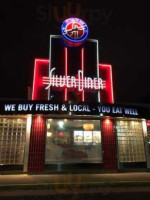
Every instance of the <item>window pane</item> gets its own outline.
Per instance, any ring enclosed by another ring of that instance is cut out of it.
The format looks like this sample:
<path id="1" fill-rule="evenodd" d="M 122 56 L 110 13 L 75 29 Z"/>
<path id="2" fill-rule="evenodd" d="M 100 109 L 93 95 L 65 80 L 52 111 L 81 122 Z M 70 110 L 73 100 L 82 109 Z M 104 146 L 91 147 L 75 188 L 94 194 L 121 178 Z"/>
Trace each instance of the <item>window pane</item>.
<path id="1" fill-rule="evenodd" d="M 117 121 L 117 133 L 119 152 L 119 161 L 122 162 L 144 162 L 146 161 L 145 157 L 144 144 L 143 133 L 142 126 L 142 122 L 140 121 Z"/>
<path id="2" fill-rule="evenodd" d="M 25 139 L 26 127 L 26 119 L 20 119 L 4 118 L 0 118 L 0 159 L 0 164 L 7 165 L 23 164 L 24 152 Z M 18 128 L 19 126 L 19 130 Z"/>
<path id="3" fill-rule="evenodd" d="M 98 120 L 68 120 L 48 119 L 47 122 L 47 130 L 46 151 L 46 164 L 67 163 L 86 163 L 91 162 L 100 163 L 102 162 L 101 147 L 101 142 L 100 121 Z"/>

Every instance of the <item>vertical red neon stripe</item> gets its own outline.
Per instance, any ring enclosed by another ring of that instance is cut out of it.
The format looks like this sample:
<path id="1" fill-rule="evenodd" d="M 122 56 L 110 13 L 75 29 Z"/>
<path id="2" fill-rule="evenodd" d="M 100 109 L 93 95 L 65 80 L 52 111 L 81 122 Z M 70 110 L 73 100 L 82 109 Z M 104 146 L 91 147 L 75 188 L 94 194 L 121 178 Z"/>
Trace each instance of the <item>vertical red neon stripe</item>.
<path id="1" fill-rule="evenodd" d="M 36 85 L 37 77 L 37 59 L 35 59 L 34 68 L 34 76 L 33 80 L 32 93 L 32 100 L 35 100 L 36 98 L 36 93 L 35 92 L 37 84 Z"/>
<path id="2" fill-rule="evenodd" d="M 65 76 L 67 79 L 68 71 L 68 48 L 67 47 L 63 48 L 65 49 Z M 68 99 L 68 90 L 69 89 L 65 88 L 64 100 L 67 101 Z"/>
<path id="3" fill-rule="evenodd" d="M 112 99 L 112 103 L 114 103 L 114 95 L 113 88 L 113 84 L 112 71 L 112 66 L 110 66 L 110 70 L 111 84 L 111 93 Z"/>
<path id="4" fill-rule="evenodd" d="M 34 74 L 33 83 L 32 96 L 32 100 L 39 100 L 39 94 L 41 91 L 43 86 L 42 81 L 43 73 L 45 73 L 45 67 L 47 69 L 48 69 L 47 67 L 49 63 L 49 60 L 47 59 L 35 59 L 34 68 Z M 42 72 L 41 68 L 43 68 L 44 70 L 44 72 Z M 44 88 L 43 91 L 45 92 Z M 47 70 L 46 70 L 47 72 L 49 71 Z M 47 75 L 47 74 L 48 73 L 44 74 Z M 42 100 L 41 98 L 40 100 Z M 44 98 L 43 100 L 45 100 Z"/>
<path id="5" fill-rule="evenodd" d="M 83 77 L 84 75 L 84 48 L 82 48 L 81 51 L 81 69 L 83 72 Z M 82 102 L 86 101 L 85 100 L 85 91 L 83 89 L 82 94 Z M 82 84 L 84 84 L 83 82 Z"/>
<path id="6" fill-rule="evenodd" d="M 103 75 L 101 74 L 105 74 L 105 78 L 104 79 L 106 82 L 106 90 L 105 99 L 103 99 L 103 102 L 110 103 L 114 103 L 114 100 L 113 87 L 112 71 L 112 66 L 108 64 L 99 64 L 101 75 L 102 77 L 101 78 L 103 79 Z M 102 94 L 102 91 L 101 92 Z"/>

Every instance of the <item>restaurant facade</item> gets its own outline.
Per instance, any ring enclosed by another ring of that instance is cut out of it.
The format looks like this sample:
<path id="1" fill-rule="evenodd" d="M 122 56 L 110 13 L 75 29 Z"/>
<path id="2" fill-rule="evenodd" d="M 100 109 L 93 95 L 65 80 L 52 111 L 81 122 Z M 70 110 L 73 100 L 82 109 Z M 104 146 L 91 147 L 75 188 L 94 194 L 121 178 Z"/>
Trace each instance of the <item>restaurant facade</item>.
<path id="1" fill-rule="evenodd" d="M 62 35 L 50 35 L 50 44 L 49 59 L 37 58 L 35 60 L 32 93 L 32 98 L 22 101 L 0 101 L 0 171 L 4 171 L 19 170 L 23 172 L 72 172 L 87 171 L 96 172 L 116 170 L 138 170 L 150 168 L 150 133 L 149 128 L 150 112 L 149 107 L 129 104 L 114 104 L 112 65 L 99 62 L 99 44 L 98 40 L 87 38 L 88 34 L 88 27 L 85 22 L 77 18 L 69 18 L 62 23 L 61 30 Z"/>

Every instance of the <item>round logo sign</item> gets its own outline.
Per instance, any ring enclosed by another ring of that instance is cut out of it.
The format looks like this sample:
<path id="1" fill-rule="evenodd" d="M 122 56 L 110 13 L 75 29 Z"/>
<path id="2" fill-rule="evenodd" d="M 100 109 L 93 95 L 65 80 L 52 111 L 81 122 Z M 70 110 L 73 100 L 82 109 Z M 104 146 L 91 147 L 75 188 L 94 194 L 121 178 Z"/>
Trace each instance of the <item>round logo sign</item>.
<path id="1" fill-rule="evenodd" d="M 66 19 L 63 23 L 61 27 L 62 34 L 64 38 L 70 42 L 76 43 L 80 43 L 84 41 L 87 38 L 88 34 L 88 27 L 86 23 L 82 20 L 78 18 L 70 18 Z"/>

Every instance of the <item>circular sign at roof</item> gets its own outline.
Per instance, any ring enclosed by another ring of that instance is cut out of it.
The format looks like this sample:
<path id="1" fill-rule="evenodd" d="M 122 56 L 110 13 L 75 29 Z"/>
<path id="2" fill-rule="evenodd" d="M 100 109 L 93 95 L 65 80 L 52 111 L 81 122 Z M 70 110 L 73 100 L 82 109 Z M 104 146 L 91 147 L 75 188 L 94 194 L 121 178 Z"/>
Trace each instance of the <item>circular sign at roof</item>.
<path id="1" fill-rule="evenodd" d="M 65 39 L 69 42 L 76 43 L 80 43 L 85 42 L 83 41 L 87 38 L 88 34 L 88 27 L 86 23 L 82 20 L 78 18 L 69 18 L 67 19 L 63 22 L 63 23 L 61 27 L 62 34 Z"/>

